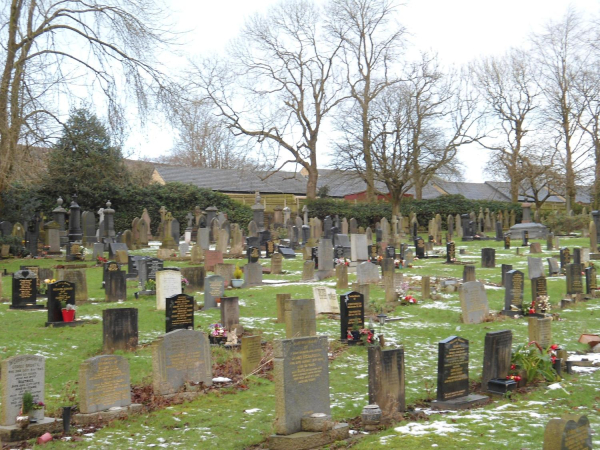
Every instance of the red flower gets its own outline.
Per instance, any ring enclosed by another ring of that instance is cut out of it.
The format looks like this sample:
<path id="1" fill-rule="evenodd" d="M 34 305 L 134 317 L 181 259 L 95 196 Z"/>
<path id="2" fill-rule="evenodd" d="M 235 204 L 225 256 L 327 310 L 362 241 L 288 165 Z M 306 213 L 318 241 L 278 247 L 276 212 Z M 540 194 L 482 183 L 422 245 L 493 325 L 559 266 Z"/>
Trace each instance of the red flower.
<path id="1" fill-rule="evenodd" d="M 549 348 L 552 350 L 557 350 L 559 346 L 556 344 L 553 345 Z"/>
<path id="2" fill-rule="evenodd" d="M 530 314 L 534 314 L 535 313 L 535 309 L 531 308 L 530 307 L 529 312 Z"/>
<path id="3" fill-rule="evenodd" d="M 511 370 L 515 370 L 516 369 L 516 365 L 514 364 L 512 364 L 510 368 Z"/>
<path id="4" fill-rule="evenodd" d="M 522 377 L 518 375 L 516 377 L 515 375 L 515 379 L 517 382 L 521 381 Z"/>
<path id="5" fill-rule="evenodd" d="M 554 364 L 557 358 L 555 355 L 552 355 L 551 358 L 552 363 Z"/>

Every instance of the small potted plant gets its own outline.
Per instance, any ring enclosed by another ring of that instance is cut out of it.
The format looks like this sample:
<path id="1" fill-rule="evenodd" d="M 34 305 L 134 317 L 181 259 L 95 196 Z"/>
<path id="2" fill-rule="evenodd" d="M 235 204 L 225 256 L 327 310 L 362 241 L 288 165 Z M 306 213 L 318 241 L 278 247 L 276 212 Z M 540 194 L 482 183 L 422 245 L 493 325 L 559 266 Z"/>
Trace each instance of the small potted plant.
<path id="1" fill-rule="evenodd" d="M 236 267 L 233 273 L 233 279 L 231 280 L 233 288 L 241 288 L 244 282 L 243 277 L 243 272 L 239 267 L 237 264 Z"/>
<path id="2" fill-rule="evenodd" d="M 189 280 L 188 282 L 187 278 L 182 277 L 181 280 L 181 290 L 183 294 L 185 292 L 185 288 L 189 285 Z"/>
<path id="3" fill-rule="evenodd" d="M 75 318 L 75 316 L 76 306 L 72 304 L 66 304 L 65 308 L 61 310 L 64 322 L 73 322 Z"/>
<path id="4" fill-rule="evenodd" d="M 227 332 L 221 323 L 214 323 L 209 326 L 210 330 L 209 335 L 209 340 L 211 344 L 224 344 L 227 339 Z"/>
<path id="5" fill-rule="evenodd" d="M 39 422 L 43 421 L 45 412 L 45 404 L 41 401 L 37 400 L 33 402 L 32 408 L 29 413 L 30 421 L 31 422 L 39 423 Z"/>

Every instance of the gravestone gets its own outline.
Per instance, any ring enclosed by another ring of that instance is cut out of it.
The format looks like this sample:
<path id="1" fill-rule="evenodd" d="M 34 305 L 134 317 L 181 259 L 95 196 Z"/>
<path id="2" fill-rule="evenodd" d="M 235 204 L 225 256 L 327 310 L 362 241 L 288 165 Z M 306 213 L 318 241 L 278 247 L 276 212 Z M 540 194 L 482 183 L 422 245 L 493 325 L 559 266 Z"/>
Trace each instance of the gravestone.
<path id="1" fill-rule="evenodd" d="M 424 240 L 420 237 L 416 237 L 418 238 L 414 241 L 415 245 L 415 254 L 416 258 L 422 259 L 425 258 L 425 244 Z"/>
<path id="2" fill-rule="evenodd" d="M 223 255 L 220 251 L 206 250 L 204 255 L 205 261 L 205 268 L 206 272 L 214 270 L 215 265 L 219 264 L 223 264 Z"/>
<path id="3" fill-rule="evenodd" d="M 129 363 L 125 357 L 113 355 L 104 355 L 87 359 L 81 365 L 79 371 L 79 409 L 81 413 L 86 414 L 104 411 L 117 407 L 126 407 L 131 405 L 131 395 Z"/>
<path id="4" fill-rule="evenodd" d="M 358 265 L 356 270 L 357 276 L 357 282 L 360 284 L 378 283 L 380 278 L 379 274 L 379 270 L 377 266 L 370 262 L 366 261 Z"/>
<path id="5" fill-rule="evenodd" d="M 566 279 L 567 295 L 583 294 L 582 271 L 581 264 L 568 264 L 566 267 Z"/>
<path id="6" fill-rule="evenodd" d="M 369 381 L 368 386 L 369 404 L 377 404 L 385 417 L 393 413 L 405 411 L 405 385 L 404 352 L 403 348 L 383 350 L 380 345 L 368 347 L 368 373 Z"/>
<path id="7" fill-rule="evenodd" d="M 593 267 L 588 267 L 584 270 L 585 274 L 586 286 L 586 294 L 590 295 L 594 293 L 594 292 L 597 288 L 597 279 L 596 268 L 592 266 Z"/>
<path id="8" fill-rule="evenodd" d="M 545 351 L 552 343 L 552 332 L 551 334 L 552 317 L 547 317 L 543 318 L 528 316 L 528 328 L 529 342 L 536 341 Z"/>
<path id="9" fill-rule="evenodd" d="M 315 278 L 315 261 L 311 260 L 309 261 L 304 261 L 303 265 L 302 280 L 303 281 L 313 281 Z"/>
<path id="10" fill-rule="evenodd" d="M 292 248 L 280 245 L 279 245 L 277 249 L 278 252 L 286 259 L 295 259 L 296 254 Z"/>
<path id="11" fill-rule="evenodd" d="M 104 264 L 105 276 L 105 301 L 110 302 L 124 301 L 127 299 L 126 280 L 126 273 L 121 270 L 121 265 L 113 261 Z"/>
<path id="12" fill-rule="evenodd" d="M 240 322 L 239 297 L 221 297 L 221 324 L 223 325 L 224 329 L 230 332 L 237 328 L 240 333 Z"/>
<path id="13" fill-rule="evenodd" d="M 285 314 L 286 336 L 287 339 L 309 336 L 316 336 L 316 324 L 315 301 L 314 299 L 289 299 L 285 301 Z"/>
<path id="14" fill-rule="evenodd" d="M 86 273 L 86 269 L 64 269 L 57 269 L 56 275 L 57 274 L 56 278 L 59 280 L 69 281 L 75 284 L 75 297 L 76 303 L 83 303 L 88 301 L 87 278 Z"/>
<path id="15" fill-rule="evenodd" d="M 144 260 L 143 260 L 138 263 L 138 278 L 139 282 L 143 285 L 149 280 L 156 280 L 156 273 L 164 268 L 164 261 L 160 259 L 156 258 L 149 258 Z"/>
<path id="16" fill-rule="evenodd" d="M 115 309 L 107 309 L 103 310 L 103 353 L 112 353 L 117 350 L 128 351 L 133 351 L 137 349 L 138 339 L 138 308 L 117 308 Z"/>
<path id="17" fill-rule="evenodd" d="M 532 296 L 531 300 L 535 302 L 538 296 L 548 296 L 547 287 L 547 283 L 546 278 L 542 276 L 542 277 L 535 278 L 531 280 Z"/>
<path id="18" fill-rule="evenodd" d="M 482 323 L 489 314 L 489 309 L 487 297 L 484 286 L 482 283 L 475 281 L 471 282 L 465 282 L 461 287 L 459 291 L 462 311 L 462 319 L 463 323 Z"/>
<path id="19" fill-rule="evenodd" d="M 505 280 L 505 302 L 503 314 L 513 316 L 522 313 L 524 286 L 524 276 L 523 272 L 516 270 L 511 270 L 506 273 Z"/>
<path id="20" fill-rule="evenodd" d="M 352 291 L 340 296 L 340 311 L 341 333 L 341 340 L 348 340 L 348 333 L 353 331 L 357 327 L 362 330 L 365 326 L 364 319 L 364 311 L 365 299 L 364 295 L 358 292 Z"/>
<path id="21" fill-rule="evenodd" d="M 248 264 L 249 263 L 256 263 L 259 261 L 261 254 L 260 256 L 260 251 L 258 247 L 256 246 L 249 246 L 246 251 Z"/>
<path id="22" fill-rule="evenodd" d="M 190 267 L 181 267 L 181 276 L 187 280 L 189 284 L 185 287 L 185 291 L 189 293 L 200 292 L 204 290 L 204 282 L 206 274 L 203 266 L 194 266 Z M 234 265 L 227 265 L 232 266 L 231 273 L 233 272 Z M 231 276 L 229 276 L 229 280 L 231 280 Z"/>
<path id="23" fill-rule="evenodd" d="M 274 275 L 281 274 L 282 272 L 283 256 L 279 253 L 274 253 L 271 257 L 271 274 Z"/>
<path id="24" fill-rule="evenodd" d="M 534 278 L 540 277 L 544 275 L 544 271 L 543 262 L 541 258 L 532 257 L 528 257 L 528 276 L 530 280 Z"/>
<path id="25" fill-rule="evenodd" d="M 475 269 L 475 265 L 465 265 L 463 268 L 463 282 L 472 282 L 476 281 Z"/>
<path id="26" fill-rule="evenodd" d="M 12 303 L 10 307 L 12 309 L 37 309 L 40 307 L 36 304 L 37 294 L 37 283 L 38 279 L 35 273 L 29 270 L 21 270 L 14 272 L 12 279 Z"/>
<path id="27" fill-rule="evenodd" d="M 276 323 L 285 323 L 285 301 L 291 298 L 291 294 L 287 293 L 276 294 L 276 302 L 277 316 Z"/>
<path id="28" fill-rule="evenodd" d="M 209 250 L 210 246 L 210 229 L 206 228 L 200 228 L 198 229 L 197 238 L 197 244 L 204 250 Z"/>
<path id="29" fill-rule="evenodd" d="M 559 274 L 560 273 L 560 269 L 558 261 L 554 258 L 547 258 L 549 276 L 554 276 Z"/>
<path id="30" fill-rule="evenodd" d="M 203 255 L 203 251 L 202 249 L 199 245 L 195 244 L 191 247 L 191 258 L 190 263 L 196 265 L 201 263 L 204 256 Z"/>
<path id="31" fill-rule="evenodd" d="M 541 244 L 542 243 L 537 242 L 535 243 L 531 243 L 530 246 L 530 253 L 535 254 L 542 253 Z"/>
<path id="32" fill-rule="evenodd" d="M 482 380 L 482 389 L 484 392 L 488 391 L 488 384 L 491 379 L 505 379 L 509 372 L 511 363 L 512 334 L 512 330 L 502 330 L 500 331 L 486 333 L 484 345 L 483 367 Z"/>
<path id="33" fill-rule="evenodd" d="M 194 309 L 195 303 L 193 297 L 185 294 L 177 294 L 166 298 L 166 311 L 165 318 L 166 328 L 166 333 L 181 329 L 194 329 Z"/>
<path id="34" fill-rule="evenodd" d="M 565 247 L 560 249 L 560 267 L 563 274 L 566 269 L 566 266 L 571 263 L 571 258 L 570 251 L 569 249 Z"/>
<path id="35" fill-rule="evenodd" d="M 348 266 L 345 264 L 340 264 L 336 266 L 336 288 L 339 289 L 347 289 L 348 287 Z"/>
<path id="36" fill-rule="evenodd" d="M 483 248 L 481 251 L 481 262 L 482 268 L 494 268 L 495 266 L 495 249 L 493 248 Z"/>
<path id="37" fill-rule="evenodd" d="M 53 324 L 59 324 L 63 323 L 62 311 L 62 307 L 68 304 L 75 305 L 75 287 L 74 283 L 60 280 L 54 283 L 50 283 L 48 286 L 48 301 L 47 305 L 48 309 L 48 319 L 46 326 Z"/>
<path id="38" fill-rule="evenodd" d="M 501 284 L 502 286 L 506 286 L 505 281 L 505 276 L 508 271 L 513 270 L 513 266 L 508 264 L 502 264 L 501 267 Z"/>
<path id="39" fill-rule="evenodd" d="M 262 275 L 263 277 L 262 265 L 259 263 L 249 263 L 244 266 L 244 286 L 245 288 L 249 287 L 260 286 L 262 285 Z"/>
<path id="40" fill-rule="evenodd" d="M 592 431 L 587 416 L 581 416 L 574 414 L 552 419 L 547 423 L 544 434 L 544 439 L 543 450 L 590 450 L 593 448 L 592 437 Z"/>
<path id="41" fill-rule="evenodd" d="M 165 395 L 174 394 L 180 391 L 186 383 L 201 384 L 205 387 L 212 386 L 212 365 L 209 341 L 206 334 L 199 331 L 179 329 L 166 334 L 153 343 L 153 387 L 155 395 Z"/>
<path id="42" fill-rule="evenodd" d="M 156 273 L 156 310 L 165 310 L 166 306 L 166 298 L 175 295 L 182 294 L 181 278 L 182 280 L 181 271 L 177 268 L 161 268 Z"/>
<path id="43" fill-rule="evenodd" d="M 504 238 L 504 249 L 510 249 L 511 247 L 511 239 L 509 235 L 506 235 Z"/>
<path id="44" fill-rule="evenodd" d="M 259 367 L 262 359 L 261 336 L 246 336 L 241 338 L 241 354 L 242 376 L 250 375 L 255 370 Z"/>
<path id="45" fill-rule="evenodd" d="M 288 435 L 302 431 L 302 418 L 313 413 L 330 414 L 330 401 L 328 355 L 328 344 L 326 336 L 274 340 L 273 350 L 274 360 L 274 371 L 276 399 L 276 407 L 275 432 L 279 435 Z"/>
<path id="46" fill-rule="evenodd" d="M 339 314 L 339 303 L 336 292 L 335 290 L 328 287 L 322 286 L 314 286 L 313 289 L 313 295 L 315 302 L 315 314 L 330 313 Z"/>
<path id="47" fill-rule="evenodd" d="M 204 284 L 204 310 L 212 309 L 217 307 L 217 299 L 224 297 L 224 281 L 223 277 L 216 275 L 206 277 Z"/>
<path id="48" fill-rule="evenodd" d="M 454 263 L 456 260 L 456 247 L 454 242 L 448 242 L 446 245 L 446 263 Z"/>
<path id="49" fill-rule="evenodd" d="M 109 259 L 113 259 L 117 256 L 117 251 L 121 250 L 128 251 L 128 246 L 124 243 L 110 243 L 109 246 Z"/>
<path id="50" fill-rule="evenodd" d="M 30 392 L 35 400 L 45 402 L 45 359 L 43 356 L 29 355 L 20 355 L 3 359 L 0 365 L 1 383 L 2 387 L 1 396 L 1 401 L 2 405 L 0 419 L 0 425 L 5 426 L 15 425 L 17 416 L 19 416 L 22 405 L 23 393 Z"/>
<path id="51" fill-rule="evenodd" d="M 368 250 L 367 239 L 366 235 L 362 234 L 353 233 L 350 237 L 351 245 L 351 255 L 350 259 L 353 261 L 368 261 Z"/>

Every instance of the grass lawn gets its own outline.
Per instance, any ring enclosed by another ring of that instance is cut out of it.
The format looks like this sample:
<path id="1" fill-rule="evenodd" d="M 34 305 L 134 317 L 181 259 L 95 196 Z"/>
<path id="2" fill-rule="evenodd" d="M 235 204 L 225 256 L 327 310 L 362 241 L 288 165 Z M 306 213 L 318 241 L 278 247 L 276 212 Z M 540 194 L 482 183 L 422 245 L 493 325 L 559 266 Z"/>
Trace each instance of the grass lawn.
<path id="1" fill-rule="evenodd" d="M 422 400 L 435 398 L 437 377 L 437 342 L 455 334 L 470 341 L 470 381 L 477 381 L 481 376 L 485 333 L 505 329 L 513 330 L 513 347 L 528 340 L 527 320 L 508 319 L 471 325 L 460 323 L 460 304 L 458 293 L 443 293 L 439 299 L 421 301 L 419 291 L 414 291 L 420 303 L 409 306 L 398 306 L 387 315 L 404 319 L 386 324 L 383 328 L 387 346 L 405 346 L 406 403 L 411 409 L 402 421 L 379 433 L 367 435 L 352 447 L 356 449 L 393 448 L 542 449 L 544 428 L 549 419 L 568 413 L 587 414 L 593 430 L 600 430 L 598 385 L 600 381 L 600 371 L 565 375 L 558 388 L 550 389 L 545 384 L 526 394 L 515 394 L 506 399 L 498 398 L 483 408 L 459 412 L 433 413 Z M 154 297 L 133 298 L 138 282 L 128 281 L 128 301 L 106 304 L 101 286 L 102 268 L 94 267 L 87 270 L 89 302 L 77 308 L 77 317 L 91 321 L 84 326 L 69 328 L 45 328 L 47 313 L 43 311 L 17 311 L 9 309 L 9 303 L 0 303 L 0 360 L 25 353 L 46 356 L 46 390 L 47 416 L 58 415 L 60 406 L 76 405 L 78 401 L 77 382 L 79 366 L 85 359 L 102 354 L 102 309 L 135 306 L 139 311 L 139 349 L 135 352 L 122 354 L 129 360 L 132 386 L 148 386 L 152 379 L 151 343 L 164 332 L 165 311 L 157 311 Z M 170 406 L 114 422 L 94 433 L 74 432 L 78 440 L 51 442 L 46 448 L 124 449 L 140 447 L 241 449 L 261 443 L 271 432 L 275 412 L 274 383 L 267 378 L 251 377 L 243 385 L 216 389 L 190 402 Z M 285 337 L 284 324 L 276 324 L 276 293 L 291 293 L 293 298 L 311 298 L 313 286 L 326 285 L 335 289 L 335 279 L 317 283 L 301 283 L 303 261 L 299 253 L 295 260 L 283 260 L 284 275 L 264 275 L 264 280 L 278 284 L 228 291 L 226 295 L 240 297 L 240 323 L 269 341 Z M 367 402 L 367 350 L 363 347 L 349 347 L 330 363 L 330 397 L 333 417 L 339 421 L 358 417 Z M 599 333 L 600 299 L 578 304 L 566 310 L 558 310 L 566 285 L 564 276 L 548 278 L 548 289 L 554 312 L 562 319 L 552 323 L 553 341 L 571 352 L 587 350 L 578 340 L 580 333 Z M 477 279 L 500 285 L 500 265 L 506 263 L 527 274 L 527 251 L 504 250 L 502 242 L 457 242 L 457 258 L 475 264 Z M 405 277 L 413 277 L 413 286 L 420 286 L 418 276 L 462 277 L 463 265 L 445 265 L 444 253 L 442 257 L 415 261 L 413 268 L 403 270 Z M 339 348 L 340 321 L 321 317 L 317 321 L 317 333 L 329 335 L 332 348 Z M 54 266 L 61 263 L 54 260 L 3 260 L 0 265 L 10 273 L 25 265 Z M 204 331 L 221 318 L 218 310 L 195 312 L 195 326 Z M 490 284 L 486 288 L 491 312 L 503 309 L 504 289 Z M 481 269 L 480 249 L 484 247 L 494 247 L 496 251 L 496 269 Z M 223 363 L 232 358 L 239 358 L 239 353 L 213 348 L 213 363 Z M 561 245 L 570 247 L 589 246 L 589 239 L 561 238 Z M 379 286 L 371 286 L 371 301 L 384 303 L 384 292 Z M 2 298 L 11 299 L 11 278 L 2 277 Z M 526 276 L 524 301 L 530 300 L 530 283 Z M 186 266 L 187 262 L 165 262 L 165 266 Z M 558 251 L 544 252 L 543 257 L 558 256 Z M 199 302 L 203 303 L 203 293 L 192 293 Z M 458 255 L 460 248 L 467 249 L 467 255 Z M 132 254 L 150 254 L 146 249 Z M 357 277 L 351 272 L 349 282 Z"/>

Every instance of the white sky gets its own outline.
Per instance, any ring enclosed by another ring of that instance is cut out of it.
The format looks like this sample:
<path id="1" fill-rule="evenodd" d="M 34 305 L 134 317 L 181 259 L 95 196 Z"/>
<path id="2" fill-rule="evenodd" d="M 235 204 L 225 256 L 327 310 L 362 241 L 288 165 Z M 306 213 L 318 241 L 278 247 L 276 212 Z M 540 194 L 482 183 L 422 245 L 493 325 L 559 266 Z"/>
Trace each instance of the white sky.
<path id="1" fill-rule="evenodd" d="M 600 11 L 600 0 L 459 0 L 406 0 L 399 9 L 398 21 L 409 30 L 412 51 L 423 50 L 437 52 L 444 64 L 460 66 L 481 56 L 502 54 L 511 46 L 518 47 L 526 40 L 531 31 L 537 31 L 550 20 L 560 19 L 570 6 L 591 16 Z M 187 0 L 164 0 L 171 3 L 171 20 L 177 24 L 178 31 L 190 31 L 185 40 L 190 43 L 179 51 L 190 56 L 221 52 L 229 40 L 237 34 L 246 17 L 252 13 L 265 11 L 277 0 L 230 0 L 191 2 Z M 165 129 L 163 123 L 148 128 L 144 133 L 132 133 L 126 144 L 126 152 L 154 157 L 168 152 L 173 144 L 171 131 Z M 465 181 L 480 182 L 491 177 L 483 175 L 483 168 L 487 159 L 486 153 L 478 148 L 460 150 L 460 158 L 465 166 Z M 327 157 L 320 155 L 319 164 L 323 166 L 327 165 Z"/>

